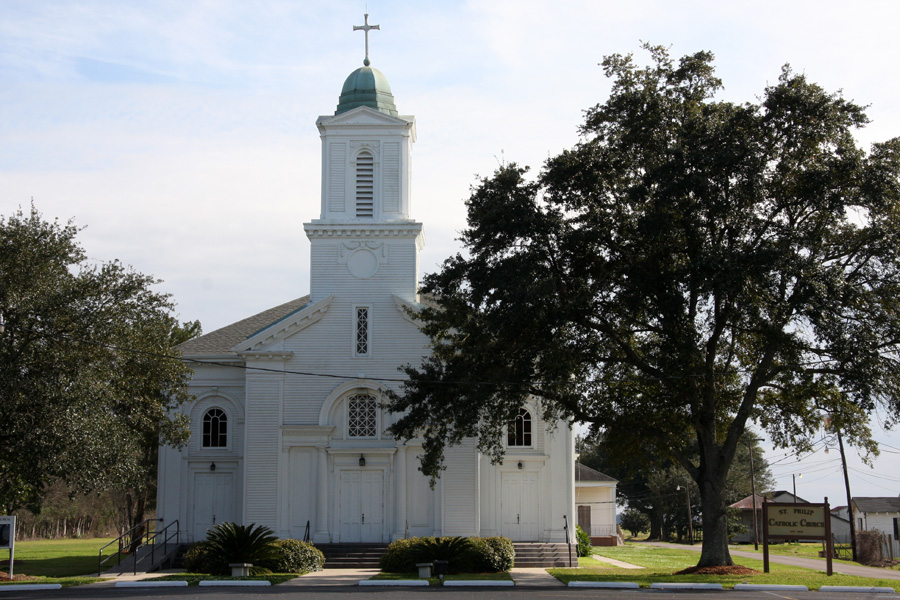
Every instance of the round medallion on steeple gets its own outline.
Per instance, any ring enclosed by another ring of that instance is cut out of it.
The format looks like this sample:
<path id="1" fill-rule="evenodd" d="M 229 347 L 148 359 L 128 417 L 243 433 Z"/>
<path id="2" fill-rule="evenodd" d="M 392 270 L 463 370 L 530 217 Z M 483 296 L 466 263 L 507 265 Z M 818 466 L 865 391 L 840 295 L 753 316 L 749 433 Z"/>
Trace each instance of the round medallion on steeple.
<path id="1" fill-rule="evenodd" d="M 340 114 L 361 106 L 366 106 L 393 116 L 399 116 L 387 78 L 378 70 L 370 66 L 363 66 L 352 72 L 347 78 L 344 83 L 335 114 Z"/>

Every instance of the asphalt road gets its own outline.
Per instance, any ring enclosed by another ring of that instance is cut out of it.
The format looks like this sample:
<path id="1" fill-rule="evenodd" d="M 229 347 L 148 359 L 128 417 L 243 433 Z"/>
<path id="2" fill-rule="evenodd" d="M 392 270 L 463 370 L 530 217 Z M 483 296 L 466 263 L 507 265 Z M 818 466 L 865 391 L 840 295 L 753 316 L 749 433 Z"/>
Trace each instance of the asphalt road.
<path id="1" fill-rule="evenodd" d="M 149 589 L 97 588 L 82 586 L 60 590 L 40 592 L 0 592 L 0 598 L 13 600 L 56 599 L 83 599 L 146 600 L 168 598 L 208 600 L 265 600 L 275 598 L 306 600 L 337 600 L 350 597 L 354 600 L 382 599 L 415 600 L 421 598 L 432 600 L 520 600 L 524 598 L 572 600 L 616 600 L 622 598 L 629 600 L 709 600 L 714 596 L 726 595 L 735 600 L 900 600 L 900 594 L 800 592 L 783 593 L 779 592 L 709 591 L 702 592 L 651 590 L 633 590 L 621 591 L 586 589 L 521 587 L 511 588 L 405 588 L 389 587 L 374 589 L 355 586 L 337 587 L 311 587 L 301 588 L 281 585 L 269 588 L 249 590 L 238 588 L 171 588 Z"/>

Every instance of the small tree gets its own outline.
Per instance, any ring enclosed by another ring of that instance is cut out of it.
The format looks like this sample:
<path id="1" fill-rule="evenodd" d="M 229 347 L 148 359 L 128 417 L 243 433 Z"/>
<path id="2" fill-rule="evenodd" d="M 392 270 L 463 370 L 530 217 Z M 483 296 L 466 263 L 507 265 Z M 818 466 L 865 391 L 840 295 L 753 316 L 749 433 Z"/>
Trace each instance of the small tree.
<path id="1" fill-rule="evenodd" d="M 621 525 L 624 530 L 631 532 L 631 537 L 636 537 L 642 533 L 648 531 L 650 526 L 650 520 L 646 514 L 634 508 L 629 508 L 622 513 L 621 520 Z"/>

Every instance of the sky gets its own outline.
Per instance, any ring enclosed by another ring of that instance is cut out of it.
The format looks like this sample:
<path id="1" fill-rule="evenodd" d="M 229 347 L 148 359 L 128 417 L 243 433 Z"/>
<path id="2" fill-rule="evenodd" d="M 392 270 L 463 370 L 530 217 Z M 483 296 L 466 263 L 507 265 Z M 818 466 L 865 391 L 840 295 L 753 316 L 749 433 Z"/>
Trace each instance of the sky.
<path id="1" fill-rule="evenodd" d="M 649 61 L 641 42 L 669 46 L 674 57 L 705 50 L 713 51 L 727 101 L 755 101 L 787 63 L 827 89 L 866 106 L 872 123 L 857 136 L 864 146 L 900 135 L 900 46 L 895 42 L 900 3 L 893 1 L 697 1 L 513 0 L 371 1 L 319 0 L 157 0 L 150 2 L 115 0 L 0 0 L 0 216 L 33 205 L 48 219 L 72 220 L 83 229 L 79 239 L 93 261 L 119 260 L 161 280 L 157 289 L 173 295 L 180 320 L 199 320 L 207 332 L 309 292 L 309 247 L 301 225 L 319 215 L 321 146 L 314 120 L 334 111 L 344 78 L 363 63 L 364 38 L 351 27 L 362 24 L 365 10 L 381 29 L 370 34 L 371 63 L 388 77 L 400 113 L 416 116 L 418 137 L 413 157 L 412 216 L 425 224 L 426 246 L 421 258 L 421 272 L 431 272 L 460 247 L 456 239 L 465 224 L 464 200 L 478 176 L 488 176 L 503 161 L 539 168 L 546 158 L 576 144 L 584 110 L 606 99 L 610 86 L 598 64 L 608 54 L 634 52 L 640 65 Z M 768 448 L 778 488 L 790 490 L 796 473 L 799 497 L 845 505 L 837 452 L 797 457 Z M 900 432 L 882 432 L 877 415 L 873 427 L 884 446 L 872 470 L 849 449 L 851 488 L 856 496 L 900 496 Z"/>

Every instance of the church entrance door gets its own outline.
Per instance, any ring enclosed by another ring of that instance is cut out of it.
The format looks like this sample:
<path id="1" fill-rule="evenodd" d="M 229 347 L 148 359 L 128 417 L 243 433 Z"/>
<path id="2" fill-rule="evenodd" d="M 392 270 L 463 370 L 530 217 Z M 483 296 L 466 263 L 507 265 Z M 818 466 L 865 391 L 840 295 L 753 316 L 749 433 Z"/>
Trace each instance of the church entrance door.
<path id="1" fill-rule="evenodd" d="M 383 542 L 384 516 L 384 473 L 380 470 L 342 470 L 340 476 L 340 542 L 355 542 L 378 543 Z"/>
<path id="2" fill-rule="evenodd" d="M 502 535 L 507 537 L 513 541 L 537 541 L 538 535 L 538 476 L 537 472 L 517 471 L 515 472 L 505 472 L 501 474 L 501 493 Z"/>
<path id="3" fill-rule="evenodd" d="M 232 473 L 196 473 L 194 483 L 194 493 L 193 516 L 194 524 L 193 533 L 195 541 L 200 541 L 206 538 L 207 531 L 219 523 L 230 521 L 234 521 L 234 498 L 233 477 Z"/>

